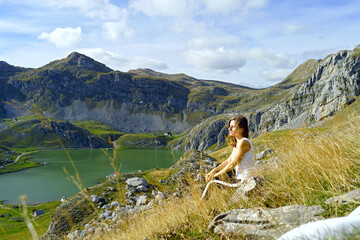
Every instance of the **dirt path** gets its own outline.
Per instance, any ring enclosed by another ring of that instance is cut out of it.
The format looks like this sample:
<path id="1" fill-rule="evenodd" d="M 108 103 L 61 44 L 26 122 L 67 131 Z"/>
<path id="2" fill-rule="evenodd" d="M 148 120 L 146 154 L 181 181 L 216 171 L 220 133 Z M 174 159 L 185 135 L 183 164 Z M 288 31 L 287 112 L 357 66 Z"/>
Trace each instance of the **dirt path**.
<path id="1" fill-rule="evenodd" d="M 38 152 L 39 151 L 33 151 L 31 152 L 27 152 L 23 153 L 18 156 L 17 157 L 13 163 L 8 163 L 10 164 L 4 165 L 7 166 L 13 164 L 14 164 L 23 156 Z"/>

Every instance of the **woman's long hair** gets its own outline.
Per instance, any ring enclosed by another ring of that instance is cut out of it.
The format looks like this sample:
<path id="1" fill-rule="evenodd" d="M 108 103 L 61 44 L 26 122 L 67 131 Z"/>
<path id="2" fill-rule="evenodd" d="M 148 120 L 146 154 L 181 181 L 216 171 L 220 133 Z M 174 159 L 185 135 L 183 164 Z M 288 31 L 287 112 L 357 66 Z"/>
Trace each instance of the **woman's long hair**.
<path id="1" fill-rule="evenodd" d="M 236 116 L 229 119 L 227 126 L 229 129 L 230 123 L 231 121 L 235 120 L 237 126 L 241 128 L 243 128 L 243 135 L 245 138 L 249 138 L 249 131 L 248 122 L 247 118 L 241 115 L 237 116 Z M 236 138 L 228 135 L 227 140 L 229 144 L 233 147 L 235 147 L 237 142 Z"/>

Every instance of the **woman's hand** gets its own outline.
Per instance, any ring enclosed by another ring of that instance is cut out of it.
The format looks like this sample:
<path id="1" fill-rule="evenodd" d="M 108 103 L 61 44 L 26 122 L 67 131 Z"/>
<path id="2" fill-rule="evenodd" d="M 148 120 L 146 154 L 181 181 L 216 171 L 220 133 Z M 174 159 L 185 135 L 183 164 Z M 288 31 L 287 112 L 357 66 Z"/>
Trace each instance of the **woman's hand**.
<path id="1" fill-rule="evenodd" d="M 213 179 L 215 174 L 214 173 L 213 171 L 212 171 L 208 173 L 205 178 L 206 183 L 207 183 Z"/>

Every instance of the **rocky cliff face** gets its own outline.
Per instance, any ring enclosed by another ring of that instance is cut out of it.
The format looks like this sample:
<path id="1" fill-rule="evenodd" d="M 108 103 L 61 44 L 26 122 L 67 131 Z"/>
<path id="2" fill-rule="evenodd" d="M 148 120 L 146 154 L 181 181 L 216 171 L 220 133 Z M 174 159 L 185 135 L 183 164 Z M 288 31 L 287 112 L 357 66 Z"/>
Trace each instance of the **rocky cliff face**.
<path id="1" fill-rule="evenodd" d="M 20 92 L 16 91 L 12 86 L 7 84 L 9 78 L 12 76 L 24 71 L 29 70 L 29 69 L 13 66 L 5 62 L 1 61 L 0 62 L 0 103 L 5 102 L 9 100 L 9 102 L 12 97 L 16 97 L 18 99 L 23 100 L 24 98 Z M 5 118 L 6 116 L 6 112 L 5 108 L 3 104 L 0 104 L 0 118 Z"/>
<path id="2" fill-rule="evenodd" d="M 26 120 L 17 122 L 13 124 L 5 130 L 0 131 L 0 141 L 16 142 L 16 143 L 27 147 L 34 146 L 39 147 L 41 146 L 55 148 L 61 148 L 63 145 L 72 148 L 103 148 L 112 147 L 112 144 L 103 139 L 92 134 L 88 131 L 65 121 L 41 121 L 37 119 L 30 120 Z"/>
<path id="3" fill-rule="evenodd" d="M 273 108 L 263 111 L 258 111 L 251 116 L 251 130 L 258 134 L 261 132 L 285 128 L 289 128 L 313 121 L 318 121 L 330 116 L 346 106 L 352 103 L 360 93 L 359 89 L 360 85 L 360 60 L 359 56 L 360 46 L 352 51 L 341 51 L 335 54 L 329 56 L 321 62 L 311 77 L 307 79 L 305 83 L 301 84 L 299 88 L 289 100 L 283 103 L 279 103 Z"/>
<path id="4" fill-rule="evenodd" d="M 280 85 L 286 88 L 293 86 L 291 95 L 286 101 L 275 104 L 256 110 L 254 108 L 249 111 L 232 111 L 231 113 L 221 114 L 214 117 L 210 118 L 189 130 L 187 135 L 173 145 L 180 149 L 193 149 L 204 150 L 216 143 L 220 147 L 224 142 L 224 137 L 227 133 L 225 126 L 228 118 L 233 115 L 240 114 L 247 116 L 249 120 L 250 130 L 252 136 L 256 136 L 264 132 L 282 129 L 302 126 L 306 123 L 310 123 L 321 120 L 332 115 L 346 106 L 350 104 L 359 96 L 360 80 L 360 45 L 352 51 L 341 51 L 335 54 L 330 55 L 323 60 L 319 61 L 315 69 L 312 64 L 307 70 L 313 69 L 304 83 L 298 82 L 297 86 L 289 83 L 289 77 Z M 217 133 L 213 133 L 213 129 L 217 129 Z M 306 70 L 302 65 L 302 71 Z"/>
<path id="5" fill-rule="evenodd" d="M 213 81 L 198 80 L 183 74 L 166 74 L 158 73 L 148 69 L 139 69 L 126 73 L 113 70 L 98 62 L 84 55 L 74 52 L 64 59 L 54 61 L 40 68 L 20 73 L 10 77 L 7 86 L 15 89 L 22 97 L 11 96 L 16 100 L 21 102 L 21 106 L 31 106 L 22 111 L 17 107 L 6 106 L 7 117 L 20 115 L 35 105 L 45 116 L 58 119 L 73 120 L 89 120 L 100 121 L 126 133 L 132 133 L 162 131 L 183 132 L 213 114 L 219 114 L 236 105 L 244 91 L 248 91 L 247 96 L 251 95 L 250 90 L 241 86 Z"/>
<path id="6" fill-rule="evenodd" d="M 171 119 L 174 114 L 178 114 L 186 108 L 189 90 L 180 84 L 160 78 L 147 78 L 131 74 L 114 71 L 86 56 L 76 53 L 72 53 L 65 59 L 53 62 L 41 68 L 14 76 L 10 78 L 9 85 L 25 95 L 27 101 L 35 104 L 46 111 L 46 116 L 62 119 L 75 120 L 92 120 L 104 122 L 123 131 L 129 132 L 154 131 L 168 129 L 176 131 L 182 131 L 190 126 L 181 121 L 181 115 L 175 120 Z M 168 117 L 162 113 L 169 113 Z"/>
<path id="7" fill-rule="evenodd" d="M 182 132 L 188 131 L 174 146 L 180 149 L 195 149 L 204 150 L 212 146 L 222 146 L 227 132 L 225 125 L 228 118 L 236 114 L 243 114 L 250 119 L 250 130 L 254 136 L 267 131 L 298 126 L 306 122 L 317 121 L 330 116 L 353 101 L 359 94 L 359 62 L 360 48 L 356 48 L 352 51 L 341 51 L 322 60 L 310 60 L 301 65 L 281 83 L 266 89 L 252 89 L 236 85 L 213 81 L 198 80 L 182 74 L 163 74 L 147 69 L 138 69 L 127 73 L 115 71 L 84 55 L 72 52 L 67 58 L 52 62 L 40 68 L 26 71 L 18 69 L 11 74 L 6 75 L 7 83 L 1 82 L 5 87 L 11 90 L 13 94 L 6 94 L 6 99 L 17 100 L 21 106 L 37 106 L 45 116 L 57 119 L 76 120 L 92 120 L 102 122 L 126 133 L 133 133 L 163 131 Z M 0 112 L 9 116 L 16 116 L 25 113 L 17 107 L 1 105 Z"/>

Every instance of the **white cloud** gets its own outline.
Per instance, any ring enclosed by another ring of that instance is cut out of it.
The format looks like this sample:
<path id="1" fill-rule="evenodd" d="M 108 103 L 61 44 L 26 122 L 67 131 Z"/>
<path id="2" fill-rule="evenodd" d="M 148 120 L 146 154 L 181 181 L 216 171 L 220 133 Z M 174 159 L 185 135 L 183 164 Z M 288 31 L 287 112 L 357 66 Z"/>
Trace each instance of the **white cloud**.
<path id="1" fill-rule="evenodd" d="M 283 30 L 283 34 L 285 35 L 300 34 L 309 34 L 314 33 L 314 30 L 312 28 L 306 27 L 302 25 L 289 24 L 291 25 L 287 25 Z"/>
<path id="2" fill-rule="evenodd" d="M 189 47 L 192 48 L 198 49 L 209 48 L 207 49 L 213 48 L 226 47 L 230 47 L 230 48 L 238 46 L 241 42 L 238 36 L 226 35 L 224 36 L 200 37 L 199 38 L 191 39 L 188 43 Z"/>
<path id="3" fill-rule="evenodd" d="M 205 4 L 206 8 L 209 12 L 226 14 L 232 11 L 241 10 L 245 12 L 253 8 L 262 8 L 266 6 L 270 0 L 203 0 L 204 4 Z"/>
<path id="4" fill-rule="evenodd" d="M 65 28 L 57 28 L 53 31 L 50 33 L 42 32 L 38 38 L 41 39 L 46 40 L 54 44 L 55 44 L 56 47 L 61 48 L 72 48 L 80 46 L 80 45 L 82 41 L 82 31 L 80 27 L 75 28 L 67 27 Z"/>
<path id="5" fill-rule="evenodd" d="M 0 32 L 4 32 L 21 33 L 33 33 L 38 31 L 38 29 L 37 28 L 30 25 L 24 21 L 19 21 L 15 22 L 7 20 L 0 20 Z"/>
<path id="6" fill-rule="evenodd" d="M 203 32 L 207 29 L 204 23 L 200 21 L 195 21 L 194 17 L 197 13 L 196 9 L 198 9 L 199 5 L 196 1 L 188 0 L 130 0 L 129 5 L 129 9 L 139 12 L 149 17 L 155 18 L 158 17 L 166 17 L 171 18 L 172 21 L 170 22 L 171 28 L 174 32 L 179 33 L 189 32 L 198 34 Z"/>
<path id="7" fill-rule="evenodd" d="M 117 41 L 124 38 L 130 39 L 134 34 L 134 30 L 128 26 L 127 25 L 125 22 L 121 21 L 117 22 L 108 22 L 104 23 L 102 27 L 103 29 L 103 33 L 104 37 L 112 41 Z"/>
<path id="8" fill-rule="evenodd" d="M 246 61 L 242 56 L 240 52 L 236 50 L 232 49 L 228 50 L 223 48 L 219 48 L 215 50 L 206 49 L 198 50 L 190 50 L 185 53 L 185 60 L 190 64 L 200 69 L 207 71 L 211 71 L 223 73 L 229 73 L 238 69 L 245 65 Z"/>
<path id="9" fill-rule="evenodd" d="M 292 70 L 276 69 L 272 70 L 265 70 L 260 72 L 260 75 L 265 79 L 268 81 L 273 82 L 278 82 L 282 80 L 291 73 Z"/>
<path id="10" fill-rule="evenodd" d="M 146 68 L 161 70 L 167 69 L 168 67 L 165 63 L 152 59 L 141 57 L 136 57 L 131 60 L 129 65 L 129 69 Z"/>
<path id="11" fill-rule="evenodd" d="M 128 58 L 119 54 L 112 52 L 106 51 L 100 48 L 93 48 L 89 49 L 83 48 L 85 49 L 78 49 L 77 51 L 82 53 L 95 59 L 100 62 L 101 62 L 114 69 L 123 71 L 127 71 L 132 69 L 143 68 L 147 68 L 159 70 L 167 69 L 169 67 L 164 63 L 157 60 L 147 58 L 139 57 Z"/>
<path id="12" fill-rule="evenodd" d="M 275 68 L 292 68 L 295 66 L 296 62 L 293 56 L 290 55 L 285 53 L 273 53 L 260 48 L 254 48 L 250 50 L 249 49 L 248 54 L 249 58 L 252 59 L 262 62 L 264 62 L 268 67 Z"/>
<path id="13" fill-rule="evenodd" d="M 93 18 L 98 18 L 110 20 L 122 19 L 127 16 L 127 11 L 124 9 L 122 9 L 113 4 L 111 4 L 109 0 L 75 0 L 77 1 L 71 0 L 48 0 L 41 3 L 52 7 L 61 8 L 77 8 L 81 11 L 87 16 Z"/>
<path id="14" fill-rule="evenodd" d="M 151 17 L 159 16 L 176 17 L 181 17 L 188 14 L 190 10 L 194 5 L 189 0 L 131 0 L 129 4 L 130 8 L 143 13 L 144 14 Z"/>

